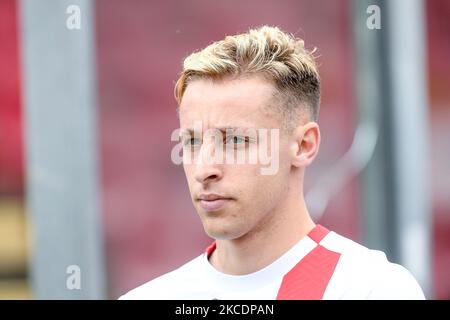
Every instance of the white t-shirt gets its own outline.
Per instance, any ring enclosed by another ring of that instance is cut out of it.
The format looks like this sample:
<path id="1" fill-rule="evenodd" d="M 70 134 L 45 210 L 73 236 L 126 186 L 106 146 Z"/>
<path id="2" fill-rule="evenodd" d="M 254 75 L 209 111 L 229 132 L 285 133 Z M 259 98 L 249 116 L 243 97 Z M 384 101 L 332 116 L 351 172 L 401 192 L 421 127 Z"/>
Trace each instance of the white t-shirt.
<path id="1" fill-rule="evenodd" d="M 254 273 L 243 275 L 229 275 L 218 271 L 210 264 L 208 257 L 215 248 L 215 242 L 202 254 L 175 270 L 146 283 L 121 296 L 120 299 L 217 299 L 221 300 L 260 299 L 264 300 L 279 299 L 425 299 L 421 288 L 409 271 L 400 265 L 389 262 L 383 252 L 369 249 L 329 230 L 317 224 L 313 230 L 273 263 Z"/>

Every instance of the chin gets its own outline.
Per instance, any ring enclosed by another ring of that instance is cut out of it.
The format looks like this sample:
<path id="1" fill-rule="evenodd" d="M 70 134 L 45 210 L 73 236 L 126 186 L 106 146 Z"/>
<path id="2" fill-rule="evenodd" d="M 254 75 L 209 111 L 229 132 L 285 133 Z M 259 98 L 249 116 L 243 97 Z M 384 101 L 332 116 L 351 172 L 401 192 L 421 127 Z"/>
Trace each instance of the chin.
<path id="1" fill-rule="evenodd" d="M 217 240 L 229 240 L 233 238 L 232 236 L 232 232 L 222 227 L 218 228 L 213 227 L 209 226 L 210 227 L 204 226 L 205 233 L 210 237 Z"/>
<path id="2" fill-rule="evenodd" d="M 240 237 L 245 233 L 236 226 L 229 225 L 221 221 L 203 221 L 203 225 L 205 232 L 208 236 L 217 240 L 231 240 L 236 239 Z"/>

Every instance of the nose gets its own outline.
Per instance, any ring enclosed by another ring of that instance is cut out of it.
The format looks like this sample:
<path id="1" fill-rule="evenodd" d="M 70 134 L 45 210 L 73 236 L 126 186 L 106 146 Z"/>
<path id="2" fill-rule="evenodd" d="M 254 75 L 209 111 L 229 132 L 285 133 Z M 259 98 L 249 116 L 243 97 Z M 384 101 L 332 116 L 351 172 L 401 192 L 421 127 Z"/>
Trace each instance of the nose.
<path id="1" fill-rule="evenodd" d="M 214 143 L 204 143 L 200 148 L 195 167 L 195 178 L 199 183 L 205 184 L 211 182 L 220 180 L 223 176 L 223 166 L 219 163 L 221 159 L 214 159 L 215 152 L 215 148 Z"/>

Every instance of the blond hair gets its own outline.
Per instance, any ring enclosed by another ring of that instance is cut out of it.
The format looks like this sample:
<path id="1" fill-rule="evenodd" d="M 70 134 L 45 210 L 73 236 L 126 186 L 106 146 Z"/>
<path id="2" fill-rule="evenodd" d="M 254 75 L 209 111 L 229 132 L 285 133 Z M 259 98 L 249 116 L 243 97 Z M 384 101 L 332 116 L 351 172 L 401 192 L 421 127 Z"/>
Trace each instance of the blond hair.
<path id="1" fill-rule="evenodd" d="M 179 105 L 188 84 L 193 80 L 203 78 L 218 80 L 228 77 L 236 78 L 248 75 L 261 75 L 274 84 L 277 90 L 273 97 L 282 98 L 278 106 L 287 120 L 298 119 L 301 104 L 306 107 L 311 119 L 315 121 L 318 117 L 320 100 L 320 80 L 313 54 L 315 50 L 309 51 L 305 49 L 304 41 L 282 31 L 277 27 L 263 26 L 257 29 L 250 29 L 247 33 L 231 36 L 226 36 L 224 40 L 214 42 L 205 48 L 190 55 L 184 60 L 182 72 L 175 86 L 175 97 Z"/>

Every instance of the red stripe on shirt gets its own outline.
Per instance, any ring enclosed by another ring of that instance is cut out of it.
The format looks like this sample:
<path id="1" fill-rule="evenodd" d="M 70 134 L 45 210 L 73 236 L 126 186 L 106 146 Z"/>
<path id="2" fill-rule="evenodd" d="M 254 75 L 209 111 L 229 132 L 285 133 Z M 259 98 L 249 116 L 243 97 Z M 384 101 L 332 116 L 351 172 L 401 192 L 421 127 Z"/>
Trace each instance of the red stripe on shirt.
<path id="1" fill-rule="evenodd" d="M 308 233 L 308 237 L 309 237 L 314 241 L 317 243 L 321 243 L 320 242 L 329 232 L 330 231 L 326 228 L 318 224 Z"/>
<path id="2" fill-rule="evenodd" d="M 211 245 L 206 248 L 205 253 L 206 253 L 208 258 L 215 249 L 216 247 L 216 242 L 214 241 Z"/>
<path id="3" fill-rule="evenodd" d="M 277 295 L 277 300 L 315 300 L 322 299 L 327 286 L 340 257 L 340 254 L 329 250 L 320 245 L 318 245 L 309 253 L 294 267 L 284 276 Z"/>

